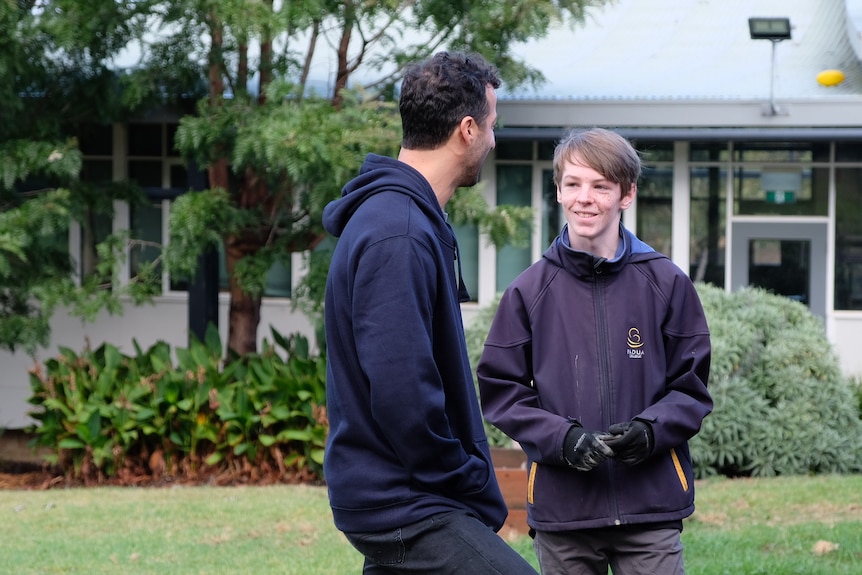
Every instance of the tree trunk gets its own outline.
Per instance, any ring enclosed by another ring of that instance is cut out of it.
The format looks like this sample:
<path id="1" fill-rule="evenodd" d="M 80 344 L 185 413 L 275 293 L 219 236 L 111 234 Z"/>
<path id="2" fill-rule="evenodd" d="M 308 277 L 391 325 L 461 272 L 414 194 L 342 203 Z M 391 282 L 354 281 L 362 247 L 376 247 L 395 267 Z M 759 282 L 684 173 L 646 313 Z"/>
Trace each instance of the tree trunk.
<path id="1" fill-rule="evenodd" d="M 341 36 L 337 51 L 338 62 L 332 100 L 333 106 L 337 109 L 341 109 L 343 102 L 342 90 L 347 87 L 349 76 L 348 50 L 350 42 L 352 30 L 355 20 L 355 14 L 352 7 L 349 4 L 344 7 L 344 22 Z"/>
<path id="2" fill-rule="evenodd" d="M 228 322 L 228 350 L 244 356 L 256 352 L 257 348 L 257 331 L 259 326 L 261 313 L 261 298 L 252 296 L 242 290 L 237 281 L 235 272 L 237 264 L 253 250 L 250 243 L 237 236 L 227 236 L 225 240 L 225 256 L 229 287 L 230 299 Z"/>
<path id="3" fill-rule="evenodd" d="M 260 322 L 261 299 L 250 296 L 238 288 L 234 279 L 229 280 L 230 288 L 229 326 L 228 349 L 238 354 L 243 355 L 255 353 L 257 349 L 257 332 Z"/>

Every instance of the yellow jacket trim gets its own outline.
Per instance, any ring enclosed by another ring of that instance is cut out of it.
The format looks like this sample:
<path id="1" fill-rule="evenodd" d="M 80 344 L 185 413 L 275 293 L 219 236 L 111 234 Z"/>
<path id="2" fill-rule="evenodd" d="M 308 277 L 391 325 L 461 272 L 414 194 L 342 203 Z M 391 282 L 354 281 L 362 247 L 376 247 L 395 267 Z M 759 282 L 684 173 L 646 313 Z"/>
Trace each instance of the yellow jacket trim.
<path id="1" fill-rule="evenodd" d="M 534 487 L 535 477 L 537 469 L 537 462 L 532 462 L 528 478 L 528 483 L 527 500 L 529 504 L 534 504 Z"/>
<path id="2" fill-rule="evenodd" d="M 674 466 L 683 489 L 686 493 L 689 489 L 688 482 L 681 464 L 676 452 L 675 449 L 671 449 L 670 452 Z"/>

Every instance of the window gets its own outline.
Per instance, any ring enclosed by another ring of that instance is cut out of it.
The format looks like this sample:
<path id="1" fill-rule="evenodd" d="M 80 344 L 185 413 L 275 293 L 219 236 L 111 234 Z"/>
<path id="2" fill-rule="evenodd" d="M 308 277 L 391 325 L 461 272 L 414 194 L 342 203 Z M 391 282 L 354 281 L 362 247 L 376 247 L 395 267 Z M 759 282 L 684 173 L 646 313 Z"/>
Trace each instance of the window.
<path id="1" fill-rule="evenodd" d="M 725 227 L 727 172 L 719 166 L 692 166 L 690 176 L 691 195 L 690 252 L 690 265 L 689 274 L 693 281 L 704 281 L 724 288 L 725 251 L 726 237 Z"/>
<path id="2" fill-rule="evenodd" d="M 636 222 L 637 236 L 656 250 L 671 258 L 672 230 L 672 189 L 673 167 L 658 167 L 646 166 L 638 183 Z"/>
<path id="3" fill-rule="evenodd" d="M 636 222 L 637 236 L 656 250 L 671 258 L 672 234 L 672 226 L 673 166 L 674 152 L 672 143 L 637 142 L 637 149 L 644 163 L 642 175 L 638 183 Z"/>
<path id="4" fill-rule="evenodd" d="M 89 156 L 97 156 L 110 157 L 113 152 L 113 127 L 109 124 L 101 124 L 97 125 L 87 125 L 82 127 L 78 136 L 79 148 L 82 154 Z"/>
<path id="5" fill-rule="evenodd" d="M 80 246 L 77 256 L 78 269 L 81 279 L 95 274 L 99 261 L 97 250 L 97 246 L 106 240 L 113 230 L 113 209 L 104 202 L 95 202 L 87 209 L 80 223 Z M 80 179 L 82 186 L 91 186 L 98 191 L 99 186 L 104 186 L 112 181 L 113 169 L 110 158 L 105 159 L 84 156 Z M 107 285 L 112 279 L 108 276 L 100 278 L 101 282 Z M 99 194 L 95 192 L 91 197 L 98 198 Z"/>
<path id="6" fill-rule="evenodd" d="M 693 142 L 690 146 L 690 162 L 726 162 L 729 157 L 729 149 L 727 143 L 721 142 Z"/>
<path id="7" fill-rule="evenodd" d="M 474 224 L 454 226 L 453 227 L 458 243 L 461 261 L 461 269 L 462 277 L 470 295 L 471 301 L 478 301 L 479 283 L 478 261 L 479 259 L 479 238 L 478 227 Z"/>
<path id="8" fill-rule="evenodd" d="M 264 291 L 264 296 L 271 297 L 283 297 L 287 298 L 291 297 L 292 291 L 291 280 L 292 282 L 292 274 L 290 265 L 286 265 L 280 262 L 275 262 L 268 271 Z"/>
<path id="9" fill-rule="evenodd" d="M 559 202 L 557 200 L 557 190 L 556 185 L 553 179 L 553 169 L 542 170 L 543 194 L 542 217 L 542 229 L 541 234 L 542 242 L 541 249 L 543 250 L 550 246 L 552 242 L 561 232 L 564 220 Z"/>
<path id="10" fill-rule="evenodd" d="M 515 141 L 509 140 L 496 143 L 495 150 L 495 157 L 499 160 L 533 160 L 533 141 L 529 140 L 525 141 Z"/>
<path id="11" fill-rule="evenodd" d="M 658 163 L 672 163 L 674 160 L 674 150 L 673 143 L 667 142 L 647 142 L 633 141 L 638 152 L 643 162 L 648 165 Z"/>
<path id="12" fill-rule="evenodd" d="M 140 186 L 144 188 L 162 188 L 162 162 L 159 160 L 129 160 L 128 165 L 128 175 L 129 179 L 135 182 Z"/>
<path id="13" fill-rule="evenodd" d="M 858 142 L 838 142 L 836 145 L 836 153 L 835 160 L 838 162 L 858 162 L 862 161 L 862 143 Z"/>
<path id="14" fill-rule="evenodd" d="M 270 268 L 266 276 L 263 297 L 283 297 L 287 298 L 291 297 L 292 291 L 292 271 L 290 265 L 284 264 L 280 262 L 275 262 Z M 226 265 L 226 257 L 223 245 L 221 242 L 218 247 L 219 277 L 219 291 L 227 291 L 229 288 L 229 280 Z"/>
<path id="15" fill-rule="evenodd" d="M 80 273 L 82 278 L 96 273 L 99 261 L 96 246 L 105 241 L 112 232 L 112 218 L 110 214 L 96 212 L 90 209 L 81 222 L 81 239 L 79 256 L 78 260 Z M 110 276 L 100 278 L 101 282 L 107 285 L 111 280 Z"/>
<path id="16" fill-rule="evenodd" d="M 835 170 L 836 192 L 835 258 L 834 306 L 836 310 L 862 310 L 862 168 L 848 167 Z"/>
<path id="17" fill-rule="evenodd" d="M 734 146 L 733 158 L 735 162 L 788 163 L 811 162 L 824 162 L 829 160 L 829 142 L 737 142 Z"/>
<path id="18" fill-rule="evenodd" d="M 497 205 L 504 204 L 520 206 L 531 206 L 532 184 L 532 165 L 504 165 L 497 165 Z M 504 291 L 514 278 L 531 264 L 531 250 L 529 246 L 519 247 L 508 245 L 498 249 L 496 255 L 496 290 L 500 292 Z"/>
<path id="19" fill-rule="evenodd" d="M 734 169 L 734 213 L 738 215 L 763 215 L 786 216 L 790 215 L 825 216 L 828 210 L 828 168 L 814 168 L 796 164 L 783 167 L 767 166 L 736 165 Z"/>
<path id="20" fill-rule="evenodd" d="M 138 277 L 142 265 L 155 262 L 161 254 L 162 238 L 162 207 L 160 202 L 146 205 L 131 205 L 130 218 L 131 222 L 130 229 L 131 236 L 133 240 L 129 255 L 130 275 L 132 279 Z M 161 270 L 160 264 L 156 269 L 157 273 Z"/>
<path id="21" fill-rule="evenodd" d="M 158 123 L 150 124 L 134 123 L 130 123 L 127 130 L 128 142 L 127 152 L 129 156 L 138 156 L 163 157 L 165 149 L 163 137 L 163 130 L 164 124 Z"/>
<path id="22" fill-rule="evenodd" d="M 553 161 L 554 154 L 558 140 L 550 141 L 545 140 L 538 142 L 538 159 L 542 161 Z"/>

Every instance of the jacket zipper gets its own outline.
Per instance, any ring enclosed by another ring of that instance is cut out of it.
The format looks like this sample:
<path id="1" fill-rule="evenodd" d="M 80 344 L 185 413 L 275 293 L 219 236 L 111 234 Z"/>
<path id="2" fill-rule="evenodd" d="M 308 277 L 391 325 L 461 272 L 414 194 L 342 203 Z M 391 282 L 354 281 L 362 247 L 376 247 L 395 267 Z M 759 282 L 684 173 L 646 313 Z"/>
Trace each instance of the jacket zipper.
<path id="1" fill-rule="evenodd" d="M 599 364 L 599 380 L 601 388 L 602 405 L 604 428 L 610 427 L 613 414 L 610 379 L 611 375 L 609 353 L 611 348 L 607 322 L 604 285 L 605 281 L 599 266 L 594 269 L 594 282 L 593 286 L 596 318 L 597 318 L 597 339 Z M 620 525 L 618 502 L 614 488 L 607 491 L 610 499 L 609 503 L 612 516 L 616 525 Z M 613 465 L 609 463 L 607 467 L 610 485 L 614 483 L 614 470 Z"/>

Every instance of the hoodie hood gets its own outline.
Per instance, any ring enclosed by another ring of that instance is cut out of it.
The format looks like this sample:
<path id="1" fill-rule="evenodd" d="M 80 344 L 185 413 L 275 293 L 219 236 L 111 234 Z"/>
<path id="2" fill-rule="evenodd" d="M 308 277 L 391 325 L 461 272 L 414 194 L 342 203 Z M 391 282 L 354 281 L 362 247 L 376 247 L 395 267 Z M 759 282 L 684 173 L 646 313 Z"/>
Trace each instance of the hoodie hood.
<path id="1" fill-rule="evenodd" d="M 469 301 L 470 297 L 463 279 L 460 254 L 455 233 L 447 221 L 446 216 L 433 190 L 425 177 L 417 170 L 405 163 L 395 159 L 374 154 L 368 154 L 360 170 L 359 175 L 346 184 L 342 190 L 342 197 L 331 202 L 324 208 L 322 222 L 327 232 L 336 237 L 340 237 L 351 219 L 361 205 L 370 198 L 379 193 L 398 193 L 409 197 L 427 218 L 435 234 L 444 245 L 449 247 L 457 265 L 458 291 L 460 302 Z"/>
<path id="2" fill-rule="evenodd" d="M 410 196 L 437 227 L 445 227 L 445 215 L 429 183 L 422 174 L 410 166 L 395 159 L 374 154 L 368 154 L 358 176 L 343 186 L 341 198 L 331 202 L 324 208 L 322 222 L 327 232 L 336 237 L 340 237 L 346 225 L 359 206 L 370 197 L 381 192 L 397 192 Z M 438 233 L 442 238 L 450 235 L 439 229 Z"/>

